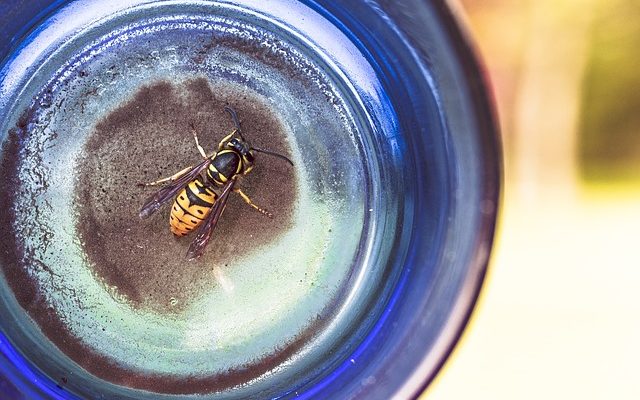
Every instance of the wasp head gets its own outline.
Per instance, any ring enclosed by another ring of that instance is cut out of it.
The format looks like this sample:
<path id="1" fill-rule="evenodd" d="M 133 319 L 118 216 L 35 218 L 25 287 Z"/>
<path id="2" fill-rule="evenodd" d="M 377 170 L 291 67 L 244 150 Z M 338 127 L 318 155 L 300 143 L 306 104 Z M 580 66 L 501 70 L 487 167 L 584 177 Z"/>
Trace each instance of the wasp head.
<path id="1" fill-rule="evenodd" d="M 243 139 L 233 138 L 227 143 L 227 147 L 236 152 L 240 155 L 244 164 L 245 174 L 251 168 L 254 162 L 254 157 L 251 146 Z"/>

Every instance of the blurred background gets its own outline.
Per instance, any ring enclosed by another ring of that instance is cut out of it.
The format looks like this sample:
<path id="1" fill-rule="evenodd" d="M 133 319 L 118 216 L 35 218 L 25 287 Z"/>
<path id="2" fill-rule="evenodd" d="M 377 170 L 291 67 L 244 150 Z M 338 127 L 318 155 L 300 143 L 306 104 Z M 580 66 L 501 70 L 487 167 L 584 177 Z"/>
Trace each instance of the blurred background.
<path id="1" fill-rule="evenodd" d="M 470 325 L 443 370 L 422 398 L 429 399 L 640 399 L 640 304 L 640 0 L 458 0 L 456 4 L 484 61 L 495 94 L 505 153 L 503 203 L 490 271 Z"/>

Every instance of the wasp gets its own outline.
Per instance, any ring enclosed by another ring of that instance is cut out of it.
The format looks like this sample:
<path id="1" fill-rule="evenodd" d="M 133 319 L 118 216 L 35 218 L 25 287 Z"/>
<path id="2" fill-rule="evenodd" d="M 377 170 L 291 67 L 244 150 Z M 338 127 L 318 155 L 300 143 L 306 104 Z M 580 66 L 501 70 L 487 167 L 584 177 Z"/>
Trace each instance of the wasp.
<path id="1" fill-rule="evenodd" d="M 148 186 L 165 185 L 145 201 L 139 213 L 140 219 L 146 219 L 156 212 L 164 203 L 173 198 L 174 200 L 170 215 L 170 229 L 175 236 L 184 236 L 197 229 L 196 235 L 191 243 L 187 253 L 187 260 L 194 260 L 202 255 L 225 208 L 231 192 L 238 194 L 249 206 L 266 216 L 272 218 L 272 214 L 255 204 L 236 184 L 239 178 L 248 174 L 254 168 L 255 152 L 267 154 L 281 159 L 293 166 L 293 162 L 285 156 L 269 150 L 254 147 L 243 137 L 240 122 L 234 109 L 228 106 L 224 108 L 232 118 L 235 128 L 221 140 L 216 151 L 208 156 L 200 144 L 195 126 L 191 126 L 197 149 L 204 160 L 195 166 L 189 166 L 169 177 L 152 182 L 138 184 L 144 187 Z"/>

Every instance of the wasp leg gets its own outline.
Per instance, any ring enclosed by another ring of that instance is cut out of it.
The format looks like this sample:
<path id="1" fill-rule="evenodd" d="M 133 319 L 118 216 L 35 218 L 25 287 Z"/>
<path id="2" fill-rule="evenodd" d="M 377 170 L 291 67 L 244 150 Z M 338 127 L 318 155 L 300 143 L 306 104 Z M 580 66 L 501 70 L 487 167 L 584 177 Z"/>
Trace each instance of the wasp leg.
<path id="1" fill-rule="evenodd" d="M 270 218 L 273 218 L 273 214 L 262 208 L 261 208 L 252 202 L 252 201 L 242 190 L 238 188 L 234 188 L 233 191 L 240 195 L 245 202 L 250 206 L 259 212 L 265 215 Z"/>
<path id="2" fill-rule="evenodd" d="M 153 182 L 147 183 L 139 183 L 136 185 L 142 187 L 151 186 L 155 186 L 166 182 L 170 182 L 175 180 L 179 178 L 186 173 L 192 169 L 193 169 L 193 166 L 189 166 L 173 175 L 169 177 L 163 178 Z"/>
<path id="3" fill-rule="evenodd" d="M 198 151 L 199 151 L 203 158 L 208 158 L 208 157 L 202 146 L 199 143 L 197 132 L 194 125 L 192 123 L 191 127 L 193 136 L 195 140 Z"/>

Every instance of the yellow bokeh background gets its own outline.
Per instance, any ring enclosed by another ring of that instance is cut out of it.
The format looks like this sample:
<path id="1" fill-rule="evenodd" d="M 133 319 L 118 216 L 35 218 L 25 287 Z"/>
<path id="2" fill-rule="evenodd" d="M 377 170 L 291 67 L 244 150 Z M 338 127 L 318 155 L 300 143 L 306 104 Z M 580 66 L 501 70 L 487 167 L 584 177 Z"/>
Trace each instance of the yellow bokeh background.
<path id="1" fill-rule="evenodd" d="M 640 378 L 636 377 L 640 360 L 640 3 L 636 0 L 462 0 L 452 5 L 459 11 L 483 59 L 495 95 L 504 144 L 504 184 L 502 208 L 489 274 L 471 321 L 449 361 L 421 399 L 640 399 Z"/>

